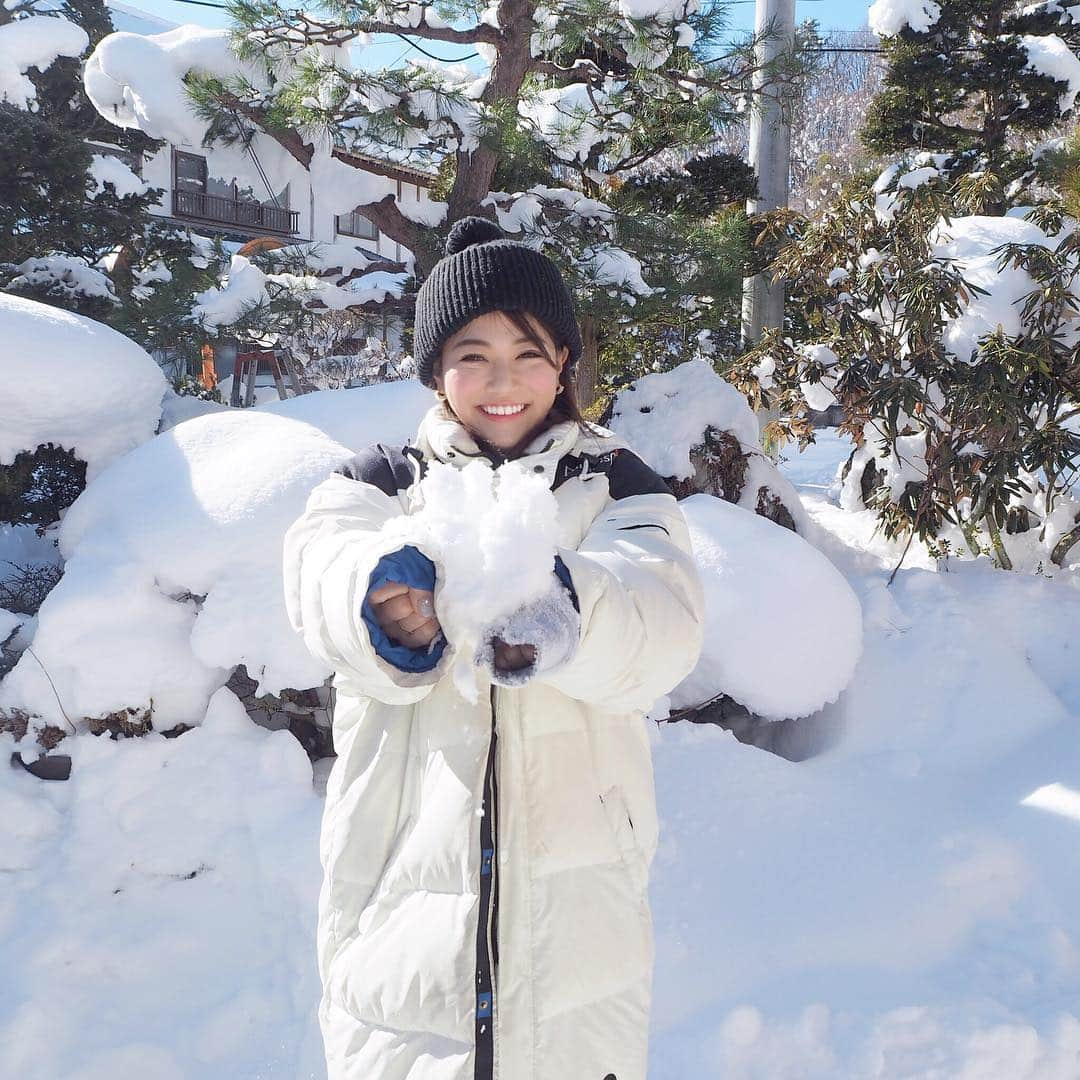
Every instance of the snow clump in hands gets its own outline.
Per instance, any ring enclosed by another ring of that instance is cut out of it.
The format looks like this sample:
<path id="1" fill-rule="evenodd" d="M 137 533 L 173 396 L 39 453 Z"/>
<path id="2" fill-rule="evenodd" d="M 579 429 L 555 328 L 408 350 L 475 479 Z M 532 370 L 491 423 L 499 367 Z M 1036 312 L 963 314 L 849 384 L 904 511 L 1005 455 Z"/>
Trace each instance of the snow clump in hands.
<path id="1" fill-rule="evenodd" d="M 435 597 L 436 614 L 455 655 L 451 664 L 452 677 L 460 693 L 470 701 L 477 701 L 476 664 L 500 626 L 509 629 L 511 615 L 549 596 L 553 584 L 557 533 L 557 504 L 546 480 L 511 461 L 494 470 L 477 461 L 460 468 L 436 461 L 419 486 L 419 507 L 411 514 L 394 518 L 383 527 L 383 534 L 420 548 L 436 565 L 439 579 Z M 550 644 L 543 651 L 553 654 Z"/>

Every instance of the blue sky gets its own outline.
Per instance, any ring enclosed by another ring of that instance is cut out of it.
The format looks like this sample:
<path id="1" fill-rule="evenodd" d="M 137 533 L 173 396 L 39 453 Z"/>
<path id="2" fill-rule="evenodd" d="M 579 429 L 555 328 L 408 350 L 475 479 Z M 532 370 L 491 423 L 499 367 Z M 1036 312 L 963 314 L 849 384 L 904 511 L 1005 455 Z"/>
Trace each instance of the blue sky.
<path id="1" fill-rule="evenodd" d="M 866 0 L 796 0 L 796 20 L 815 18 L 822 29 L 857 29 L 865 25 L 868 6 Z M 228 21 L 224 11 L 176 0 L 120 0 L 120 6 L 138 9 L 177 24 L 189 22 L 210 27 L 223 27 Z M 375 39 L 365 58 L 370 66 L 392 65 L 410 49 L 404 41 L 390 37 L 380 37 Z M 729 7 L 732 31 L 736 34 L 753 29 L 755 5 L 754 0 L 737 0 Z M 448 45 L 437 48 L 427 45 L 428 50 L 450 59 L 463 55 L 463 51 Z M 140 32 L 154 32 L 149 29 L 140 28 Z"/>

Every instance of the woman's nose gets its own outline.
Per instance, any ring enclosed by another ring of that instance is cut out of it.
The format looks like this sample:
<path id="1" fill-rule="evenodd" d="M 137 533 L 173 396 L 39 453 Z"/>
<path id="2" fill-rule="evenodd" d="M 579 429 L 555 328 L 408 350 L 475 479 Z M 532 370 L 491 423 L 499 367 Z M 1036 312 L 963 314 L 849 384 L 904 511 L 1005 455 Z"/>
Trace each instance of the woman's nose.
<path id="1" fill-rule="evenodd" d="M 488 370 L 488 386 L 489 390 L 495 390 L 509 388 L 513 383 L 512 373 L 508 365 L 498 364 L 491 364 Z"/>

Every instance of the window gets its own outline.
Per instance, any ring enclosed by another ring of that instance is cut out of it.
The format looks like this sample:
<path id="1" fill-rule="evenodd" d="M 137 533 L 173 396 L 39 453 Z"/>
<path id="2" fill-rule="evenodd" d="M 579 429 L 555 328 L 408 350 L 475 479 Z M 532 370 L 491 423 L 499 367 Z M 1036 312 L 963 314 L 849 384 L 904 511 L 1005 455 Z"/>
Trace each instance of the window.
<path id="1" fill-rule="evenodd" d="M 207 190 L 207 163 L 205 157 L 198 155 L 177 151 L 175 157 L 176 188 L 182 191 L 205 194 Z"/>
<path id="2" fill-rule="evenodd" d="M 373 222 L 362 214 L 354 211 L 346 214 L 336 216 L 336 230 L 338 234 L 373 241 L 378 241 L 379 231 Z"/>

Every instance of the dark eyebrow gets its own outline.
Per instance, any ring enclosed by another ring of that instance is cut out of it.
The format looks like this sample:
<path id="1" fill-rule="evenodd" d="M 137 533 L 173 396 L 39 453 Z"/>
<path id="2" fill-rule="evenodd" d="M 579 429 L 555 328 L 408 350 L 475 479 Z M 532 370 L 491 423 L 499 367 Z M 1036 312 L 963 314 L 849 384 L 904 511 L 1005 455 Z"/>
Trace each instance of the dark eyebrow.
<path id="1" fill-rule="evenodd" d="M 475 338 L 466 338 L 458 341 L 449 347 L 456 349 L 456 348 L 470 346 L 490 347 L 490 342 L 485 339 Z M 526 343 L 535 344 L 531 338 L 523 336 L 514 341 L 513 345 L 517 346 Z"/>

